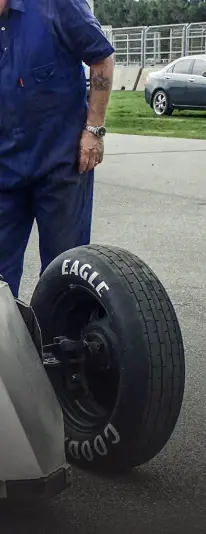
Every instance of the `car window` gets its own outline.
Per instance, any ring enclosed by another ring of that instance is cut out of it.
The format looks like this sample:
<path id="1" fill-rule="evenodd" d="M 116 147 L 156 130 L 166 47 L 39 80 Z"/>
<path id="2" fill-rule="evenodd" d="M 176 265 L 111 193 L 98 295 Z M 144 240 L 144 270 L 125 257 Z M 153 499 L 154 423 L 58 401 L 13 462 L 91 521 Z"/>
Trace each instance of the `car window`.
<path id="1" fill-rule="evenodd" d="M 173 72 L 176 73 L 184 74 L 188 74 L 190 70 L 191 64 L 191 59 L 185 59 L 178 61 L 174 66 Z"/>
<path id="2" fill-rule="evenodd" d="M 193 70 L 193 74 L 196 75 L 204 75 L 202 74 L 206 73 L 206 61 L 205 61 L 201 59 L 196 59 L 194 63 Z"/>
<path id="3" fill-rule="evenodd" d="M 174 67 L 174 63 L 172 66 L 168 68 L 166 72 L 169 73 L 173 72 Z"/>

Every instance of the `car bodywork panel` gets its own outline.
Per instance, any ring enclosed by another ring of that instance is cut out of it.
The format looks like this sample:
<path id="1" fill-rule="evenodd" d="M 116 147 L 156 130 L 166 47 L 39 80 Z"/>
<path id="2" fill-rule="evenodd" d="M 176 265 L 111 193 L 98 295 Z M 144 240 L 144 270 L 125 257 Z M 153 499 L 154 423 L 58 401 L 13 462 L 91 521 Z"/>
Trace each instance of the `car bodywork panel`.
<path id="1" fill-rule="evenodd" d="M 70 467 L 66 464 L 64 444 L 64 427 L 62 411 L 46 373 L 39 354 L 16 302 L 7 284 L 0 280 L 0 424 L 1 428 L 0 443 L 0 498 L 27 496 L 34 494 L 47 495 L 58 492 L 68 485 L 70 476 Z"/>

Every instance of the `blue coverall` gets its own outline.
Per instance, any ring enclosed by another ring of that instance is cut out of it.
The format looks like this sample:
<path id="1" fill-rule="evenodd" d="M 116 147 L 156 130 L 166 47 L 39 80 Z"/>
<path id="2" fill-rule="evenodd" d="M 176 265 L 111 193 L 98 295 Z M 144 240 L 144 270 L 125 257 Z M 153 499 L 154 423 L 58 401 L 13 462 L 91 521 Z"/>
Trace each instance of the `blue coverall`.
<path id="1" fill-rule="evenodd" d="M 87 115 L 86 92 L 86 83 L 82 60 L 90 66 L 113 54 L 113 48 L 107 40 L 85 0 L 10 0 L 8 13 L 0 17 L 0 272 L 9 284 L 14 295 L 17 296 L 23 269 L 24 254 L 35 218 L 38 226 L 42 272 L 57 255 L 70 248 L 89 243 L 91 226 L 93 195 L 93 171 L 80 175 L 78 171 L 78 153 L 81 134 L 85 124 Z"/>

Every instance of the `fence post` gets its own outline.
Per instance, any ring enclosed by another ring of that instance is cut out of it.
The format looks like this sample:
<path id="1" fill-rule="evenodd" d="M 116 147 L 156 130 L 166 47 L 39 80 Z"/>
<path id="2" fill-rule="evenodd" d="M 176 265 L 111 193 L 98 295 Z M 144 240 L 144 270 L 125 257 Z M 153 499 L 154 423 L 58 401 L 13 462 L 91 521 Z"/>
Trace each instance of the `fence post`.
<path id="1" fill-rule="evenodd" d="M 142 29 L 141 38 L 141 65 L 140 65 L 143 69 L 145 66 L 145 33 L 147 28 L 146 27 Z"/>
<path id="2" fill-rule="evenodd" d="M 189 32 L 190 24 L 185 24 L 184 29 L 184 42 L 183 55 L 186 56 L 189 54 L 189 41 L 188 43 L 189 39 Z"/>
<path id="3" fill-rule="evenodd" d="M 151 27 L 146 27 L 145 33 L 144 36 L 144 67 L 146 67 L 146 66 L 147 60 L 146 62 L 147 56 L 147 38 L 148 32 L 150 28 Z"/>
<path id="4" fill-rule="evenodd" d="M 127 44 L 127 50 L 126 54 L 127 60 L 127 67 L 129 64 L 129 35 L 127 34 L 126 42 Z"/>

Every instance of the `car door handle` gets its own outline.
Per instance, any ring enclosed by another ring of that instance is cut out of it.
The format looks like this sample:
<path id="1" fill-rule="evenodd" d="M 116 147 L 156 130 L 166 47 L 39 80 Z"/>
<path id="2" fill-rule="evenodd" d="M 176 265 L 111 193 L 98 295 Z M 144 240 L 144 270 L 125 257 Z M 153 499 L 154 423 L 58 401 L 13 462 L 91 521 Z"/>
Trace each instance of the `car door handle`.
<path id="1" fill-rule="evenodd" d="M 165 78 L 169 80 L 171 79 L 171 76 L 166 75 Z"/>
<path id="2" fill-rule="evenodd" d="M 189 81 L 190 82 L 194 82 L 196 80 L 194 78 L 190 78 Z"/>

